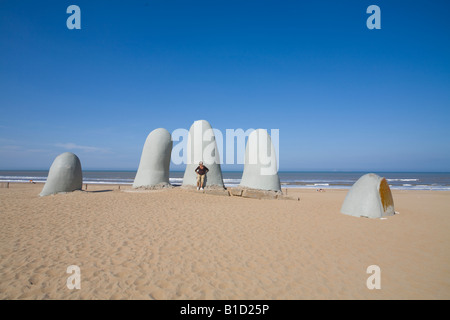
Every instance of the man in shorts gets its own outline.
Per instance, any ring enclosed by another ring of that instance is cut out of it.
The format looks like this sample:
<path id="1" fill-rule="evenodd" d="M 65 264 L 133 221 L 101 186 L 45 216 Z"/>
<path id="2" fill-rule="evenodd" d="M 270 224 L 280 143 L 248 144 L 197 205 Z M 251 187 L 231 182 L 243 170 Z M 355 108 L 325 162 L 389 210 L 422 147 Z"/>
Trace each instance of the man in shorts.
<path id="1" fill-rule="evenodd" d="M 195 170 L 195 171 L 197 174 L 197 190 L 203 190 L 204 182 L 204 181 L 206 174 L 209 170 L 205 165 L 204 167 L 202 160 L 201 162 L 200 160 L 199 165 Z"/>

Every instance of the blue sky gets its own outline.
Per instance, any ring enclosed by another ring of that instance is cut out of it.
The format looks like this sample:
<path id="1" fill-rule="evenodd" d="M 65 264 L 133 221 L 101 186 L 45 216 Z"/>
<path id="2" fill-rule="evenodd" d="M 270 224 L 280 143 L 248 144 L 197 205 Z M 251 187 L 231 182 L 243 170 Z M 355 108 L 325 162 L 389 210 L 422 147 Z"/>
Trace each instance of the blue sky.
<path id="1" fill-rule="evenodd" d="M 70 150 L 80 157 L 84 169 L 137 169 L 145 137 L 155 128 L 163 127 L 171 131 L 180 128 L 188 129 L 194 120 L 207 119 L 218 130 L 259 128 L 280 129 L 280 170 L 450 171 L 450 40 L 450 1 L 260 1 L 153 1 L 17 1 L 0 1 L 0 169 L 48 169 L 56 155 Z M 70 30 L 66 28 L 67 6 L 75 4 L 81 8 L 81 30 Z M 381 30 L 368 30 L 366 7 L 376 3 L 381 9 Z"/>

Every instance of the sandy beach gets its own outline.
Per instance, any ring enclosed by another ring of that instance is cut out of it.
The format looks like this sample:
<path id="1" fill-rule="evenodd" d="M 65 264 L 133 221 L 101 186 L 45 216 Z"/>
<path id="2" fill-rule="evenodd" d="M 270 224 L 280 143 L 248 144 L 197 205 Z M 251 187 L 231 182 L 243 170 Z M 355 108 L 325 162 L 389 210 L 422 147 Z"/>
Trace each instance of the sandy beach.
<path id="1" fill-rule="evenodd" d="M 249 199 L 202 194 L 177 188 L 150 192 L 125 192 L 130 186 L 89 185 L 89 190 L 44 197 L 38 196 L 43 184 L 17 184 L 0 189 L 0 299 L 450 299 L 450 192 L 393 190 L 393 194 L 397 215 L 383 219 L 357 218 L 340 214 L 340 208 L 348 190 L 327 190 L 323 192 L 290 188 L 287 194 L 300 196 L 302 201 Z M 367 269 L 371 264 L 381 267 L 381 290 L 370 290 L 366 287 Z M 66 268 L 75 264 L 81 269 L 81 289 L 68 290 Z"/>

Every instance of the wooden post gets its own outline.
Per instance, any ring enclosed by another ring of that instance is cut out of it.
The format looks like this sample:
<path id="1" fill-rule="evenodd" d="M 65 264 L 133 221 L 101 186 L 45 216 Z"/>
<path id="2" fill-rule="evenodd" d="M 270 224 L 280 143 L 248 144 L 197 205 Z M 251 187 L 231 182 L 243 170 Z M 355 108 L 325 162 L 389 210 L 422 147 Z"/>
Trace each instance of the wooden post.
<path id="1" fill-rule="evenodd" d="M 85 188 L 86 192 L 88 188 L 88 186 L 89 185 L 85 184 Z"/>
<path id="2" fill-rule="evenodd" d="M 9 184 L 11 183 L 7 182 L 7 188 L 9 188 Z"/>

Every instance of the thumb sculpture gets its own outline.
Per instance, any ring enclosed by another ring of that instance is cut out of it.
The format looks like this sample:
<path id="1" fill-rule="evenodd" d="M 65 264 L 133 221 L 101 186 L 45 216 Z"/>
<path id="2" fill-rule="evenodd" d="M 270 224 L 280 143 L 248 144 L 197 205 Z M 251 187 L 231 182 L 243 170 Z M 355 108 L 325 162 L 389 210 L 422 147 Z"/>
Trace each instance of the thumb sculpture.
<path id="1" fill-rule="evenodd" d="M 281 191 L 280 181 L 277 170 L 277 162 L 275 150 L 269 135 L 265 129 L 257 129 L 249 134 L 245 155 L 244 168 L 240 186 L 246 188 L 271 191 Z"/>
<path id="2" fill-rule="evenodd" d="M 357 217 L 380 218 L 386 216 L 391 216 L 395 214 L 392 194 L 386 179 L 372 173 L 370 173 L 361 177 L 356 181 L 347 194 L 341 209 L 341 213 Z"/>
<path id="3" fill-rule="evenodd" d="M 74 154 L 70 152 L 66 152 L 57 156 L 53 162 L 50 168 L 47 180 L 40 195 L 41 196 L 45 196 L 58 193 L 69 192 L 82 189 L 82 170 L 79 158 Z"/>
<path id="4" fill-rule="evenodd" d="M 148 136 L 145 142 L 142 153 L 139 166 L 135 178 L 133 185 L 133 188 L 147 188 L 151 189 L 158 188 L 162 188 L 170 186 L 169 179 L 169 171 L 172 146 L 173 142 L 172 142 L 170 133 L 165 128 L 159 128 L 152 131 Z"/>
<path id="5" fill-rule="evenodd" d="M 220 163 L 220 158 L 215 138 L 214 132 L 209 122 L 203 120 L 199 120 L 194 122 L 190 128 L 187 143 L 187 164 L 183 179 L 182 187 L 197 186 L 197 175 L 195 171 L 201 160 L 210 171 L 206 174 L 205 188 L 224 188 L 221 168 Z"/>

